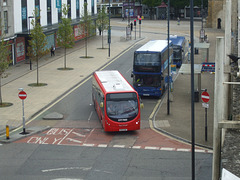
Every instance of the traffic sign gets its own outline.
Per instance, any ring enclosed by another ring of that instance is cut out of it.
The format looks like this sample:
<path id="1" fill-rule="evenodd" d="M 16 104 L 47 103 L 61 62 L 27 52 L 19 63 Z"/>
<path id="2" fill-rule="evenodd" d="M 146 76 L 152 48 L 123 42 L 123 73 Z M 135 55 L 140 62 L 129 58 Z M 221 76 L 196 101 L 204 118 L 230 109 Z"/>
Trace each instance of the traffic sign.
<path id="1" fill-rule="evenodd" d="M 202 107 L 205 108 L 209 108 L 209 104 L 207 103 L 202 103 Z"/>
<path id="2" fill-rule="evenodd" d="M 208 101 L 209 103 L 210 98 L 208 92 L 204 91 L 203 93 L 202 91 L 201 97 L 203 102 L 207 103 Z"/>
<path id="3" fill-rule="evenodd" d="M 20 91 L 18 95 L 18 97 L 22 100 L 26 99 L 27 95 L 25 91 Z"/>

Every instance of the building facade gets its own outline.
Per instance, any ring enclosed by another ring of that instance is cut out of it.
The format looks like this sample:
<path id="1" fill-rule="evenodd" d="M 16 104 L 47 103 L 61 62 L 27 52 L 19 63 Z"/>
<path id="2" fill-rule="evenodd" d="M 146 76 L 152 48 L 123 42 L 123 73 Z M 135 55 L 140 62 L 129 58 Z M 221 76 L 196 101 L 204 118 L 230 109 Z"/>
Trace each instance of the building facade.
<path id="1" fill-rule="evenodd" d="M 69 8 L 68 18 L 72 18 L 72 24 L 74 31 L 74 36 L 76 41 L 84 38 L 84 34 L 83 29 L 80 24 L 81 18 L 84 13 L 84 2 L 88 3 L 87 9 L 93 17 L 97 15 L 97 4 L 96 0 L 2 0 L 0 4 L 0 15 L 2 20 L 2 24 L 4 32 L 5 41 L 8 41 L 11 46 L 11 57 L 13 64 L 18 63 L 27 59 L 27 49 L 29 37 L 29 32 L 30 34 L 32 28 L 31 21 L 34 17 L 34 10 L 37 9 L 39 13 L 40 19 L 40 23 L 43 28 L 43 31 L 47 38 L 47 43 L 46 48 L 50 48 L 52 45 L 57 46 L 56 41 L 56 33 L 58 29 L 58 24 L 61 20 L 62 15 L 61 8 L 63 4 L 68 4 Z"/>

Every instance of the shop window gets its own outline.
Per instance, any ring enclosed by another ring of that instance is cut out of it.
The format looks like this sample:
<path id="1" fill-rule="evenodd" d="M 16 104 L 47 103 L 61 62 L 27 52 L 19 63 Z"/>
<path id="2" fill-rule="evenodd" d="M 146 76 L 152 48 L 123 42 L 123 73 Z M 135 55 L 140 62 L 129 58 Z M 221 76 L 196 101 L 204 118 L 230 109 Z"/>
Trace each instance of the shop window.
<path id="1" fill-rule="evenodd" d="M 4 33 L 8 33 L 8 12 L 6 11 L 4 11 Z"/>

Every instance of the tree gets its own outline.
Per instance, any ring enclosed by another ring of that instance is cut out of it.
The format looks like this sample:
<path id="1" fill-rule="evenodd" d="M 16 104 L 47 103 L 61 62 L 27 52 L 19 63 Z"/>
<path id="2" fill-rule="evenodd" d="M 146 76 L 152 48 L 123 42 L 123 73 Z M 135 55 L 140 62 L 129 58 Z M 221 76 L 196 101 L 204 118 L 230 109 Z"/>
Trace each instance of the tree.
<path id="1" fill-rule="evenodd" d="M 49 52 L 49 50 L 45 47 L 47 43 L 46 37 L 40 24 L 38 20 L 41 17 L 39 16 L 38 15 L 38 10 L 36 7 L 33 14 L 35 18 L 33 19 L 32 19 L 31 23 L 33 27 L 33 28 L 30 32 L 30 37 L 28 49 L 28 55 L 31 59 L 32 60 L 36 61 L 37 66 L 36 71 L 37 69 L 37 83 L 31 84 L 29 85 L 38 86 L 47 85 L 43 83 L 39 83 L 39 70 L 38 65 L 39 59 Z"/>
<path id="2" fill-rule="evenodd" d="M 102 38 L 102 49 L 104 48 L 103 45 L 104 47 L 103 42 L 103 34 L 104 30 L 107 30 L 108 29 L 109 19 L 107 15 L 105 6 L 103 6 L 101 10 L 100 8 L 100 12 L 99 10 L 97 21 L 96 21 L 98 29 L 100 30 Z"/>
<path id="3" fill-rule="evenodd" d="M 9 57 L 9 52 L 8 43 L 4 41 L 4 37 L 3 28 L 1 25 L 1 18 L 0 21 L 0 33 L 1 31 L 0 36 L 0 106 L 4 106 L 3 99 L 2 101 L 1 85 L 1 80 L 3 75 L 5 71 L 8 67 L 11 62 L 8 57 Z"/>
<path id="4" fill-rule="evenodd" d="M 150 11 L 150 18 L 151 20 L 155 12 L 154 11 L 155 7 L 161 4 L 161 0 L 143 0 L 142 3 L 143 4 L 147 5 Z"/>
<path id="5" fill-rule="evenodd" d="M 73 29 L 71 25 L 71 19 L 67 18 L 68 12 L 70 7 L 65 4 L 63 4 L 62 11 L 64 16 L 61 19 L 61 23 L 59 23 L 59 28 L 57 34 L 57 44 L 62 47 L 64 48 L 64 67 L 65 71 L 67 69 L 66 64 L 66 49 L 68 48 L 72 48 L 74 44 L 74 40 Z"/>
<path id="6" fill-rule="evenodd" d="M 84 12 L 82 16 L 82 20 L 81 24 L 82 24 L 84 28 L 85 38 L 85 54 L 84 58 L 88 58 L 89 56 L 87 54 L 87 50 L 88 38 L 92 35 L 93 31 L 94 29 L 95 31 L 95 27 L 93 23 L 91 15 L 88 14 L 90 14 L 87 9 L 87 5 L 88 5 L 85 1 L 84 6 Z"/>

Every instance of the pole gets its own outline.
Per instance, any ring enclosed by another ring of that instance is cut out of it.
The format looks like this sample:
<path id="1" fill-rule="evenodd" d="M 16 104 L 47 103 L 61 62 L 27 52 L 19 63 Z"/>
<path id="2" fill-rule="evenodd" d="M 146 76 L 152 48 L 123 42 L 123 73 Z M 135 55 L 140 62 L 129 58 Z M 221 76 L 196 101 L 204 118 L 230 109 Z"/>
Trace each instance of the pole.
<path id="1" fill-rule="evenodd" d="M 200 29 L 203 29 L 203 0 L 201 0 L 201 12 L 202 24 L 202 28 Z"/>
<path id="2" fill-rule="evenodd" d="M 195 113 L 194 106 L 194 31 L 193 26 L 194 28 L 193 10 L 193 0 L 191 0 L 190 3 L 190 29 L 191 37 L 190 35 L 191 43 L 191 123 L 192 145 L 192 180 L 195 180 L 195 120 L 195 116 L 194 111 Z"/>
<path id="3" fill-rule="evenodd" d="M 170 100 L 169 96 L 170 92 L 170 74 L 169 70 L 170 72 L 169 67 L 169 58 L 170 60 L 169 53 L 169 47 L 170 49 L 169 44 L 169 37 L 170 39 L 169 34 L 169 28 L 170 14 L 170 0 L 168 0 L 168 94 L 167 98 L 168 96 L 167 101 L 167 113 L 169 116 L 170 112 Z"/>
<path id="4" fill-rule="evenodd" d="M 136 39 L 136 24 L 135 26 L 135 41 Z"/>
<path id="5" fill-rule="evenodd" d="M 141 24 L 139 24 L 139 38 L 141 38 Z"/>
<path id="6" fill-rule="evenodd" d="M 30 37 L 30 19 L 34 17 L 30 16 L 28 18 L 28 23 L 29 21 L 28 25 L 29 24 L 28 37 Z M 30 62 L 30 70 L 32 70 L 32 63 L 30 57 L 29 60 L 30 58 L 29 64 Z"/>
<path id="7" fill-rule="evenodd" d="M 22 100 L 22 104 L 23 116 L 23 130 L 22 134 L 26 134 L 25 127 L 25 122 L 24 109 L 24 100 Z"/>
<path id="8" fill-rule="evenodd" d="M 6 125 L 6 138 L 7 140 L 10 139 L 9 134 L 9 127 L 10 126 Z"/>
<path id="9" fill-rule="evenodd" d="M 110 58 L 110 43 L 111 39 L 110 26 L 110 11 L 111 13 L 110 8 L 110 0 L 109 1 L 109 28 L 108 39 L 109 47 L 109 51 L 108 55 Z"/>
<path id="10" fill-rule="evenodd" d="M 207 108 L 205 108 L 205 141 L 207 141 L 207 135 L 208 137 L 207 130 Z"/>
<path id="11" fill-rule="evenodd" d="M 223 111 L 224 107 L 222 99 L 224 98 L 224 88 L 223 84 L 224 80 L 224 52 L 224 38 L 222 37 L 217 37 L 216 42 L 216 48 L 215 59 L 217 59 L 217 61 L 215 61 L 215 84 L 214 97 L 218 97 L 219 98 L 214 98 L 214 114 L 213 135 L 213 159 L 212 166 L 213 164 L 212 171 L 212 180 L 219 180 L 220 176 L 221 150 L 221 131 L 218 126 L 219 121 L 223 120 L 223 116 L 224 112 Z"/>

